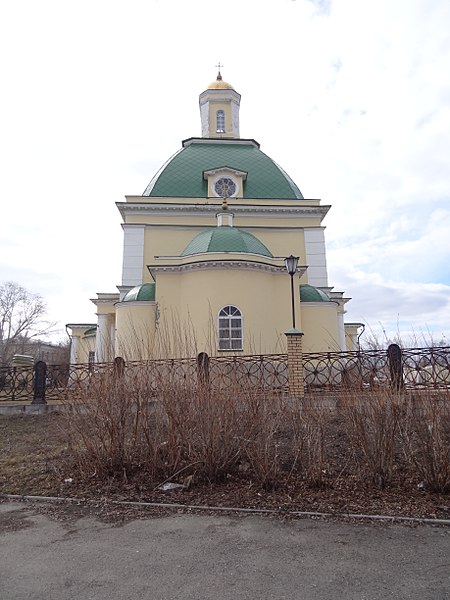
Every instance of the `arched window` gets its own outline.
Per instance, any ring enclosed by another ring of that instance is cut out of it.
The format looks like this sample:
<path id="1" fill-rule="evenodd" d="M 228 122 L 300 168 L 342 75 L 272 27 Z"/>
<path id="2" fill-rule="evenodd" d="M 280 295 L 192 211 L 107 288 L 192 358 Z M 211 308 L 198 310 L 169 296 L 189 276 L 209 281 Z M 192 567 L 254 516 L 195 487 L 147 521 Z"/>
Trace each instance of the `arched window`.
<path id="1" fill-rule="evenodd" d="M 216 114 L 216 132 L 219 133 L 225 133 L 225 115 L 223 110 L 218 110 Z"/>
<path id="2" fill-rule="evenodd" d="M 237 307 L 229 305 L 231 306 L 226 306 L 220 310 L 218 322 L 219 328 L 218 332 L 219 344 L 219 350 L 243 350 L 243 338 L 242 315 L 240 310 Z"/>

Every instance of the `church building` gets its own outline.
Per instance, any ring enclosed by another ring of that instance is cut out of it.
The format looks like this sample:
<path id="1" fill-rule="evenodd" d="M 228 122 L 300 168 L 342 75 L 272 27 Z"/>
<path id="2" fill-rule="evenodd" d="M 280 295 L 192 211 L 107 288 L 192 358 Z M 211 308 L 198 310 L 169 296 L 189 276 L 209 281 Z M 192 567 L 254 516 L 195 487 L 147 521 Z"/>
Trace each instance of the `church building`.
<path id="1" fill-rule="evenodd" d="M 344 323 L 345 306 L 349 299 L 328 284 L 323 221 L 330 207 L 315 199 L 305 199 L 297 185 L 281 167 L 262 151 L 257 140 L 239 138 L 240 93 L 222 79 L 220 70 L 216 79 L 200 95 L 201 136 L 184 140 L 181 147 L 153 177 L 141 196 L 128 196 L 117 205 L 122 217 L 124 234 L 122 280 L 115 293 L 99 293 L 93 301 L 97 314 L 97 324 L 68 324 L 72 337 L 71 363 L 106 362 L 119 355 L 128 360 L 192 356 L 205 351 L 211 356 L 245 354 L 286 353 L 286 332 L 294 326 L 303 333 L 303 352 L 357 350 L 358 323 Z M 292 286 L 284 261 L 288 256 L 298 257 Z"/>

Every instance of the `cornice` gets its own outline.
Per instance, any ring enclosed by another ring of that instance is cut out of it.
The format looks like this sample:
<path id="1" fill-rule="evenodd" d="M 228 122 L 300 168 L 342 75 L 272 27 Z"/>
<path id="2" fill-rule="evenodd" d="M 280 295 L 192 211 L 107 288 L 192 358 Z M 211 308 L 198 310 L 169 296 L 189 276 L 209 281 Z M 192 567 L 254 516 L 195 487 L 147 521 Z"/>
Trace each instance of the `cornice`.
<path id="1" fill-rule="evenodd" d="M 193 205 L 177 204 L 159 204 L 119 202 L 115 203 L 124 219 L 125 215 L 140 214 L 152 214 L 156 216 L 161 216 L 167 214 L 176 214 L 188 216 L 195 214 L 208 216 L 212 214 L 215 215 L 218 209 L 217 204 L 197 204 Z M 269 214 L 275 216 L 297 215 L 307 217 L 325 217 L 331 207 L 330 205 L 318 206 L 290 206 L 286 205 L 276 206 L 234 204 L 230 207 L 241 216 L 248 214 L 256 215 L 261 214 Z"/>
<path id="2" fill-rule="evenodd" d="M 194 271 L 210 269 L 219 270 L 253 270 L 279 274 L 287 274 L 284 266 L 277 266 L 266 263 L 242 260 L 210 260 L 208 261 L 197 261 L 183 264 L 171 265 L 147 265 L 148 270 L 152 276 L 158 273 L 168 273 Z M 298 276 L 301 277 L 308 267 L 299 266 L 297 272 Z"/>

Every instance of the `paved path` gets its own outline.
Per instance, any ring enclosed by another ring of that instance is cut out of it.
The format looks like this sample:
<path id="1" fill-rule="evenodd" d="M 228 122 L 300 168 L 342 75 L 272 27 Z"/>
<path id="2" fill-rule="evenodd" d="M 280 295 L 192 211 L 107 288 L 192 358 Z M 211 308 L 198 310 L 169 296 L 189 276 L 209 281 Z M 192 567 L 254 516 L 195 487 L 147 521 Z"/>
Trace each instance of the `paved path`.
<path id="1" fill-rule="evenodd" d="M 122 525 L 106 524 L 90 517 L 60 520 L 46 516 L 26 503 L 0 503 L 0 600 L 207 600 L 248 600 L 381 600 L 392 598 L 399 600 L 450 600 L 450 528 L 350 524 L 307 520 L 289 521 L 260 517 L 176 515 L 129 521 Z"/>

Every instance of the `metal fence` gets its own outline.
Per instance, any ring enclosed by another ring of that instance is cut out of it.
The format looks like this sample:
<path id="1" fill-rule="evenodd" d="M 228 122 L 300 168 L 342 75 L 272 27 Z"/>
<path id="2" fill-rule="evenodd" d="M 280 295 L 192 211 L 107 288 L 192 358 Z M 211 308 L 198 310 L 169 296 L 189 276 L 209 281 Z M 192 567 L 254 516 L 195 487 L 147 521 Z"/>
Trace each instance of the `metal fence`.
<path id="1" fill-rule="evenodd" d="M 153 396 L 157 396 L 159 386 L 171 384 L 185 384 L 194 387 L 207 384 L 213 389 L 252 387 L 254 389 L 275 391 L 279 393 L 286 393 L 289 385 L 287 354 L 210 357 L 202 353 L 197 358 L 165 359 L 126 363 L 119 358 L 114 363 L 81 364 L 81 365 L 46 365 L 42 371 L 42 363 L 37 363 L 35 367 L 0 367 L 0 400 L 31 400 L 40 402 L 44 393 L 44 400 L 63 401 L 71 395 L 84 391 L 95 382 L 99 382 L 113 376 L 123 378 L 126 384 L 131 386 L 144 381 Z M 306 353 L 303 355 L 303 372 L 307 392 L 335 390 L 351 387 L 368 389 L 387 385 L 405 389 L 450 389 L 450 347 L 401 349 L 392 345 L 389 350 L 364 350 L 359 352 Z M 36 366 L 41 364 L 41 387 L 37 385 Z"/>

